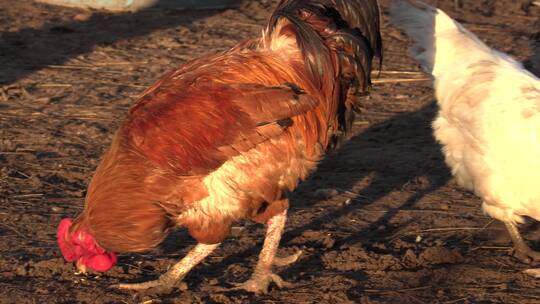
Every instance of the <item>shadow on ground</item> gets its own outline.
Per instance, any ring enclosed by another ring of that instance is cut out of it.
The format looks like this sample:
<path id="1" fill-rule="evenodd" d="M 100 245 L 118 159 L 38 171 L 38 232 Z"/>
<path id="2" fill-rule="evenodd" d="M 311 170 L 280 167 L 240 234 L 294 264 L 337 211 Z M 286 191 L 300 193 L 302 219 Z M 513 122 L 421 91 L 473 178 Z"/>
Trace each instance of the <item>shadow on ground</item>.
<path id="1" fill-rule="evenodd" d="M 0 63 L 3 67 L 0 71 L 0 84 L 10 84 L 44 67 L 51 65 L 61 65 L 70 59 L 92 51 L 97 46 L 107 46 L 119 41 L 148 35 L 155 31 L 167 28 L 171 28 L 183 25 L 187 26 L 197 20 L 205 18 L 217 13 L 219 10 L 181 10 L 149 8 L 133 13 L 110 13 L 103 11 L 88 12 L 77 9 L 62 9 L 74 12 L 72 21 L 66 22 L 50 22 L 38 28 L 26 28 L 13 32 L 8 31 L 0 32 Z M 50 6 L 50 10 L 58 10 L 57 6 Z"/>

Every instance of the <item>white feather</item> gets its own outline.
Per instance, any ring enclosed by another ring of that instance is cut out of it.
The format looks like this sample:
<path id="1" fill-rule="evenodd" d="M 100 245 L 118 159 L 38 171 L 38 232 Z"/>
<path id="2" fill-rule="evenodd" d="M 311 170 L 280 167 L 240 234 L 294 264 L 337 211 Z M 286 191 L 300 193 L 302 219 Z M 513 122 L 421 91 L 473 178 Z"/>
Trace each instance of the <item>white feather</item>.
<path id="1" fill-rule="evenodd" d="M 528 216 L 540 220 L 540 80 L 524 69 L 522 65 L 507 55 L 489 48 L 473 34 L 440 10 L 417 1 L 395 1 L 390 13 L 393 23 L 415 41 L 411 51 L 422 67 L 434 77 L 434 85 L 439 106 L 439 114 L 433 124 L 435 137 L 442 145 L 446 162 L 460 185 L 473 191 L 482 198 L 484 211 L 494 218 L 509 222 L 522 222 L 521 216 Z"/>

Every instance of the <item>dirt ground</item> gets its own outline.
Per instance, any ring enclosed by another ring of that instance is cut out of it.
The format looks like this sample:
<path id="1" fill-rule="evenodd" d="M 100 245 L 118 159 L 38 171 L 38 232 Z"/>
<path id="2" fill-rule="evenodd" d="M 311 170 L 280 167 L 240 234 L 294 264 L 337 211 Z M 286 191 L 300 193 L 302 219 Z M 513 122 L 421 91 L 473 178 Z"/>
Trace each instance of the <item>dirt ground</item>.
<path id="1" fill-rule="evenodd" d="M 511 244 L 503 226 L 482 214 L 479 199 L 457 187 L 451 178 L 431 133 L 430 123 L 436 110 L 430 82 L 406 53 L 407 38 L 389 25 L 387 11 L 389 1 L 382 1 L 385 59 L 380 77 L 375 78 L 374 92 L 363 103 L 363 111 L 355 123 L 355 136 L 338 151 L 327 157 L 318 170 L 292 195 L 290 216 L 280 251 L 282 255 L 301 248 L 305 252 L 297 263 L 278 272 L 295 287 L 280 290 L 273 286 L 267 295 L 257 296 L 238 291 L 220 292 L 218 287 L 229 287 L 248 278 L 256 261 L 263 237 L 264 227 L 250 223 L 239 223 L 231 237 L 212 255 L 186 277 L 187 289 L 160 296 L 108 289 L 108 285 L 122 281 L 131 282 L 155 278 L 186 253 L 195 242 L 182 230 L 173 233 L 160 248 L 148 253 L 121 256 L 117 267 L 104 274 L 76 275 L 74 266 L 64 262 L 55 243 L 55 230 L 60 218 L 76 215 L 82 208 L 86 185 L 103 152 L 129 106 L 143 89 L 165 72 L 192 58 L 229 48 L 239 41 L 257 34 L 276 1 L 248 1 L 238 8 L 221 11 L 162 11 L 154 9 L 132 14 L 87 13 L 77 9 L 55 7 L 22 0 L 0 2 L 0 303 L 540 303 L 540 281 L 521 273 L 530 266 L 517 262 L 511 255 Z M 458 8 L 453 0 L 439 0 L 438 4 L 492 46 L 525 62 L 531 55 L 528 44 L 540 11 L 527 1 L 463 0 Z M 540 226 L 532 223 L 521 228 L 533 247 L 540 248 Z M 336 189 L 333 194 L 323 189 Z"/>

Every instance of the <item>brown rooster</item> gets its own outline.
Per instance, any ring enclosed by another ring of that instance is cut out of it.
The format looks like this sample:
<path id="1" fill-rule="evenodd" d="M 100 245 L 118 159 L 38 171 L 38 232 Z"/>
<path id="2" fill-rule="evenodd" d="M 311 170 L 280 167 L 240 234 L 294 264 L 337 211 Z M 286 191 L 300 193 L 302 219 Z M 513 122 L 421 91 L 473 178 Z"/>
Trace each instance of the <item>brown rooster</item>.
<path id="1" fill-rule="evenodd" d="M 194 60 L 167 74 L 148 89 L 133 107 L 113 139 L 89 186 L 84 210 L 75 220 L 63 219 L 58 230 L 58 244 L 67 261 L 76 261 L 79 269 L 90 268 L 97 271 L 106 271 L 116 263 L 116 253 L 143 251 L 156 246 L 164 239 L 172 227 L 186 227 L 198 243 L 183 259 L 157 280 L 138 284 L 121 284 L 116 287 L 131 289 L 145 289 L 155 287 L 174 287 L 197 264 L 213 251 L 228 234 L 233 223 L 244 218 L 267 224 L 267 234 L 252 278 L 239 287 L 256 293 L 266 292 L 270 281 L 282 286 L 286 284 L 271 270 L 274 264 L 285 265 L 295 261 L 299 254 L 286 258 L 275 257 L 286 219 L 288 205 L 287 192 L 291 191 L 314 170 L 324 154 L 335 146 L 352 125 L 356 99 L 355 93 L 365 93 L 369 87 L 373 56 L 382 59 L 378 4 L 376 0 L 282 0 L 271 16 L 261 38 L 244 42 L 224 53 Z"/>

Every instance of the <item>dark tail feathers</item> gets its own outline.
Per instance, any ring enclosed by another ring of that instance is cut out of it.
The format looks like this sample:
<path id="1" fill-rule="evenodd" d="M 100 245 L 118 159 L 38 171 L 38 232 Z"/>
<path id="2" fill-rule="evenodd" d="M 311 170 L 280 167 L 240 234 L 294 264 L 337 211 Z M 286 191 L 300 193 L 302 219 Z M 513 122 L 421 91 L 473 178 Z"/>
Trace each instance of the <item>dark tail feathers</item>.
<path id="1" fill-rule="evenodd" d="M 280 19 L 286 18 L 294 27 L 297 41 L 302 51 L 311 75 L 318 86 L 323 89 L 325 82 L 329 80 L 326 73 L 335 69 L 331 69 L 337 59 L 339 64 L 340 74 L 351 80 L 352 87 L 363 92 L 367 90 L 371 83 L 370 76 L 373 56 L 377 56 L 382 63 L 382 41 L 380 33 L 380 13 L 377 0 L 282 0 L 270 18 L 266 31 L 269 37 Z"/>

